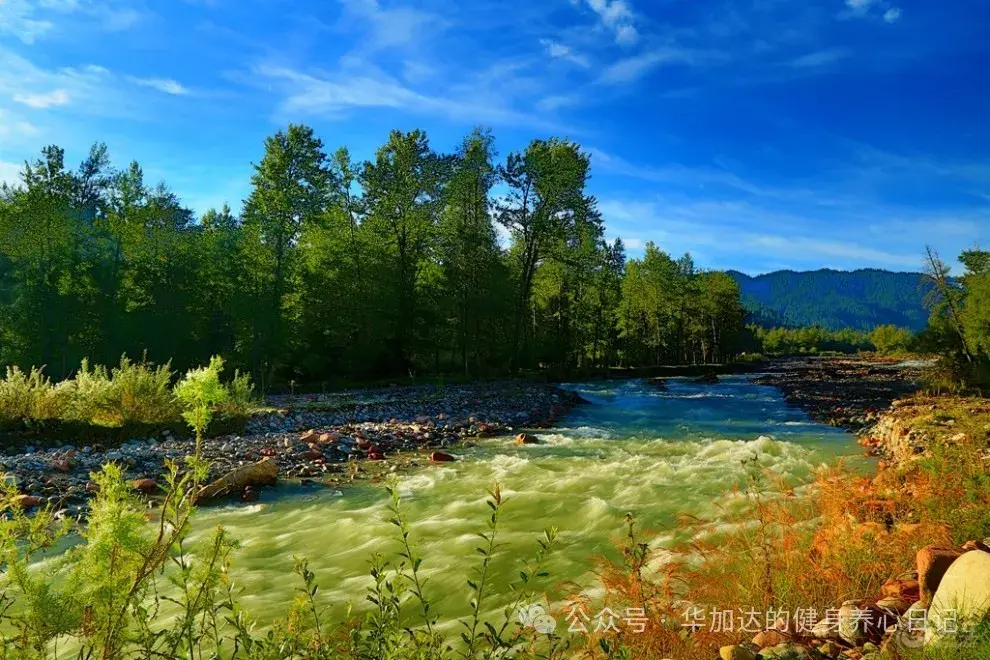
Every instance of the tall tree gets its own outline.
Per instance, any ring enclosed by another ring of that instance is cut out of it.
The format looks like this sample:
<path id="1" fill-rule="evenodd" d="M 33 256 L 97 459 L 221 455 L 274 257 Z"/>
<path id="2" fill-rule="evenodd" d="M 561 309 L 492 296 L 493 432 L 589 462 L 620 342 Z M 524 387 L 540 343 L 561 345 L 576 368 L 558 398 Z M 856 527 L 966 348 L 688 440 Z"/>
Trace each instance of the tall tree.
<path id="1" fill-rule="evenodd" d="M 330 175 L 322 141 L 314 135 L 313 128 L 291 123 L 286 131 L 280 131 L 265 141 L 265 152 L 252 177 L 253 189 L 244 207 L 245 224 L 250 228 L 248 235 L 256 241 L 251 267 L 258 269 L 259 276 L 264 273 L 260 288 L 264 293 L 259 310 L 260 318 L 255 328 L 257 348 L 254 355 L 255 368 L 263 384 L 271 381 L 289 349 L 290 339 L 287 332 L 294 312 L 294 281 L 296 270 L 297 241 L 304 226 L 320 217 L 326 206 Z"/>

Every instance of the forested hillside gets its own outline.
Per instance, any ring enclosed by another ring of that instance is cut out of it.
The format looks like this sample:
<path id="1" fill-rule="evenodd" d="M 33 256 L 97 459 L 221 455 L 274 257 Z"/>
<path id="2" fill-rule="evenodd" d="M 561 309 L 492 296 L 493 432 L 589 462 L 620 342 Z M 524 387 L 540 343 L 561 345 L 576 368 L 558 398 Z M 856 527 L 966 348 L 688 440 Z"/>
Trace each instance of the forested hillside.
<path id="1" fill-rule="evenodd" d="M 868 331 L 879 325 L 892 325 L 919 331 L 927 325 L 928 313 L 923 304 L 923 294 L 919 289 L 921 273 L 892 272 L 874 269 L 862 269 L 849 272 L 823 269 L 809 272 L 778 271 L 753 277 L 734 271 L 729 271 L 740 286 L 744 306 L 750 313 L 752 321 L 766 327 L 805 327 L 817 325 L 832 330 L 847 328 Z"/>
<path id="2" fill-rule="evenodd" d="M 537 140 L 499 161 L 491 133 L 478 130 L 468 136 L 454 153 L 436 152 L 423 131 L 393 132 L 370 160 L 354 163 L 345 147 L 329 153 L 310 127 L 293 125 L 265 140 L 241 213 L 224 206 L 196 218 L 164 184 L 149 185 L 137 163 L 115 170 L 105 147 L 97 144 L 77 170 L 67 168 L 62 149 L 48 146 L 37 161 L 25 165 L 20 184 L 0 190 L 0 365 L 43 366 L 56 378 L 75 371 L 84 357 L 98 364 L 117 364 L 122 353 L 183 369 L 221 354 L 230 365 L 248 371 L 262 384 L 446 372 L 475 376 L 546 366 L 564 369 L 618 365 L 719 361 L 731 353 L 739 338 L 743 315 L 737 285 L 726 273 L 698 272 L 688 254 L 676 260 L 651 243 L 643 260 L 627 260 L 621 241 L 607 243 L 596 200 L 586 189 L 591 160 L 578 144 L 561 139 Z M 497 225 L 510 237 L 506 247 L 497 239 Z M 497 197 L 491 193 L 497 183 L 507 192 Z"/>

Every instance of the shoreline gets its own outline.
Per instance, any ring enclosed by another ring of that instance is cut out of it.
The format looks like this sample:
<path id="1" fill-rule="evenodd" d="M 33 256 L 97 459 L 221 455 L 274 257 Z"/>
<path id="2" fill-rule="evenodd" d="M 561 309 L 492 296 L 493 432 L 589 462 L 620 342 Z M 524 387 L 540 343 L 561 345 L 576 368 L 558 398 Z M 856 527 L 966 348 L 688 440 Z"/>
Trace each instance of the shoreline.
<path id="1" fill-rule="evenodd" d="M 202 456 L 212 463 L 209 482 L 268 458 L 278 466 L 277 479 L 334 486 L 377 477 L 431 462 L 431 451 L 447 451 L 475 438 L 507 434 L 523 428 L 545 428 L 584 401 L 576 393 L 548 384 L 510 382 L 448 387 L 424 386 L 362 390 L 325 395 L 305 395 L 272 397 L 280 407 L 251 417 L 242 433 L 205 438 Z M 109 460 L 123 465 L 136 490 L 150 496 L 160 492 L 157 482 L 168 459 L 178 461 L 195 450 L 195 440 L 165 432 L 160 436 L 128 440 L 115 448 L 101 445 L 7 448 L 0 455 L 0 469 L 21 491 L 20 505 L 24 508 L 51 505 L 60 517 L 84 519 L 93 490 L 89 475 Z M 258 493 L 252 489 L 226 493 L 224 497 L 253 501 Z"/>

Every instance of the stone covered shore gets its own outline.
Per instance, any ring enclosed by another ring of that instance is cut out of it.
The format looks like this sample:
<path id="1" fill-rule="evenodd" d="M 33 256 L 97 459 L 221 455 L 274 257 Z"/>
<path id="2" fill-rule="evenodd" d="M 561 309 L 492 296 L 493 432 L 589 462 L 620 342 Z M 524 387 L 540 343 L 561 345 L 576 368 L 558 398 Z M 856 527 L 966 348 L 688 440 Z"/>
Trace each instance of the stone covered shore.
<path id="1" fill-rule="evenodd" d="M 211 464 L 211 479 L 267 458 L 277 465 L 278 478 L 304 479 L 331 484 L 403 469 L 429 461 L 432 450 L 446 450 L 472 438 L 514 433 L 516 429 L 548 426 L 583 401 L 577 394 L 548 384 L 521 382 L 500 382 L 465 386 L 424 386 L 355 390 L 330 394 L 270 397 L 265 403 L 271 407 L 253 416 L 241 434 L 207 438 L 202 452 Z M 5 449 L 0 458 L 0 470 L 17 483 L 24 508 L 50 504 L 63 516 L 84 516 L 93 489 L 89 475 L 110 460 L 121 464 L 137 489 L 150 493 L 158 491 L 155 481 L 162 473 L 166 460 L 180 460 L 194 451 L 194 439 L 166 433 L 155 437 L 135 438 L 116 446 L 97 445 L 46 447 L 23 446 Z"/>

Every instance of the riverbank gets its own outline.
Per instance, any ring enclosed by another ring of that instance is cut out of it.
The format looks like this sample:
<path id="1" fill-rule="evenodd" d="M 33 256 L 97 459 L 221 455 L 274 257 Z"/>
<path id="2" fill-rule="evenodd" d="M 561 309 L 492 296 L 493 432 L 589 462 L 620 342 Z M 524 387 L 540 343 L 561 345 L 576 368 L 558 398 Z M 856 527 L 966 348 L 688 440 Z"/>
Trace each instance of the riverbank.
<path id="1" fill-rule="evenodd" d="M 302 479 L 331 486 L 405 470 L 430 462 L 432 450 L 448 449 L 478 437 L 512 433 L 518 429 L 547 427 L 582 401 L 578 395 L 549 384 L 518 382 L 495 383 L 447 387 L 425 386 L 358 390 L 335 393 L 271 397 L 266 408 L 252 416 L 242 434 L 206 438 L 202 455 L 211 465 L 211 479 L 266 458 L 276 462 L 280 479 Z M 16 482 L 23 495 L 22 506 L 52 505 L 62 516 L 77 517 L 85 515 L 93 489 L 89 475 L 108 461 L 119 463 L 137 488 L 152 495 L 167 460 L 180 461 L 195 450 L 195 440 L 166 431 L 158 436 L 131 439 L 117 446 L 67 444 L 56 447 L 8 446 L 0 457 L 0 470 Z"/>
<path id="2" fill-rule="evenodd" d="M 749 512 L 736 519 L 695 522 L 689 545 L 665 549 L 666 557 L 658 588 L 670 580 L 682 585 L 674 601 L 659 596 L 650 606 L 682 615 L 681 624 L 659 628 L 649 643 L 631 645 L 646 657 L 746 660 L 808 659 L 981 660 L 990 657 L 990 639 L 984 623 L 990 615 L 990 492 L 987 476 L 990 456 L 990 402 L 986 398 L 916 394 L 911 387 L 919 362 L 837 359 L 782 362 L 757 382 L 780 382 L 788 400 L 821 421 L 859 432 L 870 454 L 881 457 L 876 473 L 865 477 L 834 465 L 825 469 L 803 495 L 762 485 L 748 490 Z M 741 617 L 747 608 L 760 613 L 760 625 L 744 629 L 708 618 L 728 608 Z M 684 612 L 700 612 L 701 623 L 684 619 Z M 662 651 L 654 655 L 645 650 L 649 644 Z M 760 523 L 755 529 L 745 523 L 749 517 Z M 613 584 L 623 585 L 621 570 Z M 629 593 L 612 587 L 622 599 Z"/>
<path id="3" fill-rule="evenodd" d="M 871 427 L 895 400 L 912 394 L 918 389 L 927 360 L 907 360 L 897 357 L 865 356 L 844 356 L 840 357 L 812 357 L 783 359 L 767 364 L 762 375 L 754 379 L 755 383 L 775 386 L 780 389 L 789 403 L 802 409 L 815 421 L 859 433 Z"/>

